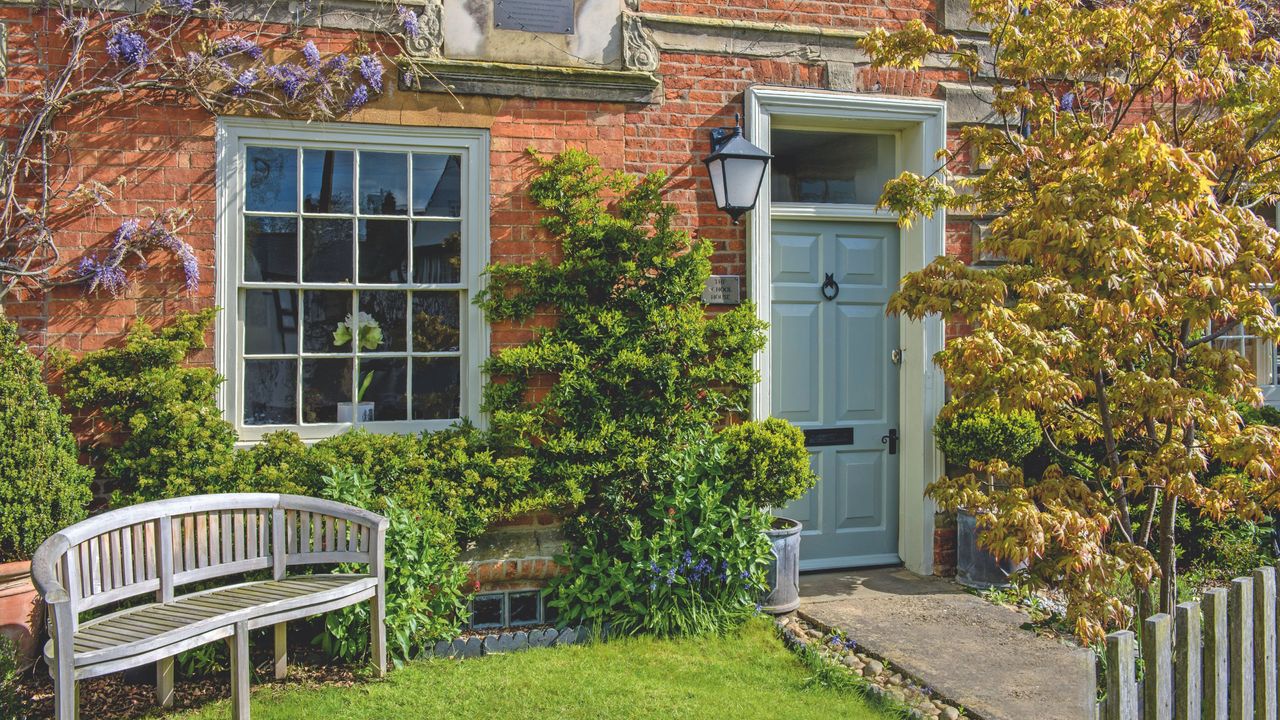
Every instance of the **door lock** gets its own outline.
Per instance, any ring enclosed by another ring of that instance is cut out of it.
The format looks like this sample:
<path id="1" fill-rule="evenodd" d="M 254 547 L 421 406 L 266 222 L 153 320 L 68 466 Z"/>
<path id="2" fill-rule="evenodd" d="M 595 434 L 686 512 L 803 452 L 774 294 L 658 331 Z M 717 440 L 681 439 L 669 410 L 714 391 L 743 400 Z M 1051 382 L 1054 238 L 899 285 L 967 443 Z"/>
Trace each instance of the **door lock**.
<path id="1" fill-rule="evenodd" d="M 891 353 L 890 359 L 892 364 L 896 366 L 901 366 L 903 359 L 903 350 L 900 348 L 895 348 Z"/>
<path id="2" fill-rule="evenodd" d="M 891 455 L 896 455 L 898 447 L 898 430 L 895 428 L 888 430 L 888 434 L 882 436 L 881 443 L 887 445 L 888 453 Z"/>

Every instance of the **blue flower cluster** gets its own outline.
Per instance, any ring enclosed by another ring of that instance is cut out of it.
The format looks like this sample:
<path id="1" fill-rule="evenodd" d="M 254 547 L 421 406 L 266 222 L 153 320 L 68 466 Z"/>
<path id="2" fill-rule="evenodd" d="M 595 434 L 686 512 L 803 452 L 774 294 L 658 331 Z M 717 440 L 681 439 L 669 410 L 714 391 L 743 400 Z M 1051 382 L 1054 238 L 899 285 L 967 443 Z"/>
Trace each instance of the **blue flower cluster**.
<path id="1" fill-rule="evenodd" d="M 367 54 L 360 57 L 358 65 L 359 71 L 361 75 L 373 91 L 380 92 L 383 90 L 383 78 L 384 68 L 379 58 L 371 54 Z"/>
<path id="2" fill-rule="evenodd" d="M 413 10 L 398 4 L 395 7 L 398 18 L 402 25 L 404 33 L 409 39 L 417 39 L 420 32 L 417 15 Z"/>
<path id="3" fill-rule="evenodd" d="M 651 562 L 649 570 L 652 577 L 649 586 L 650 591 L 656 589 L 658 583 L 662 582 L 669 586 L 673 585 L 677 577 L 684 577 L 691 583 L 697 583 L 714 578 L 723 584 L 728 578 L 729 565 L 727 561 L 722 561 L 718 570 L 710 559 L 701 557 L 695 559 L 691 550 L 686 549 L 678 563 L 670 567 L 664 568 L 656 562 Z M 750 573 L 745 570 L 739 574 L 742 579 L 750 578 Z"/>
<path id="4" fill-rule="evenodd" d="M 217 41 L 213 48 L 213 54 L 218 57 L 224 57 L 235 54 L 241 54 L 257 60 L 263 58 L 263 50 L 255 43 L 239 35 L 234 35 Z"/>
<path id="5" fill-rule="evenodd" d="M 139 268 L 146 269 L 144 253 L 154 249 L 163 249 L 169 251 L 178 259 L 184 274 L 184 287 L 190 291 L 197 288 L 201 275 L 198 260 L 192 247 L 173 232 L 163 217 L 153 219 L 145 226 L 137 219 L 131 218 L 123 222 L 113 235 L 112 245 L 104 259 L 86 255 L 81 259 L 76 272 L 80 280 L 87 283 L 89 292 L 103 289 L 114 295 L 118 295 L 127 287 L 128 279 L 122 264 L 128 255 L 136 255 L 143 259 L 139 264 Z"/>
<path id="6" fill-rule="evenodd" d="M 129 65 L 135 65 L 139 68 L 145 67 L 151 58 L 152 53 L 142 35 L 133 28 L 132 24 L 127 21 L 121 21 L 114 24 L 107 45 L 107 53 L 114 61 Z"/>

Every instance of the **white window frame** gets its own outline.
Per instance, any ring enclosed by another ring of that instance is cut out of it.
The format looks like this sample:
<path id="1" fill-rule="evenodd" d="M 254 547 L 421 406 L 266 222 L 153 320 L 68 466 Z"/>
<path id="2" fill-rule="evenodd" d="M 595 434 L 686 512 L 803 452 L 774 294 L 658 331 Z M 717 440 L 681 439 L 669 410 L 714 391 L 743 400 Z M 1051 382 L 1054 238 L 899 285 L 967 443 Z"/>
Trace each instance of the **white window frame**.
<path id="1" fill-rule="evenodd" d="M 351 423 L 284 425 L 246 425 L 243 421 L 242 383 L 239 374 L 242 361 L 243 309 L 239 302 L 243 255 L 244 149 L 249 144 L 281 144 L 305 148 L 353 147 L 360 150 L 461 155 L 462 185 L 462 259 L 460 311 L 461 346 L 460 415 L 483 427 L 486 420 L 480 413 L 481 367 L 490 350 L 489 328 L 473 299 L 484 286 L 484 269 L 489 260 L 489 132 L 482 129 L 422 128 L 346 123 L 313 123 L 285 120 L 223 117 L 217 120 L 216 255 L 215 297 L 221 309 L 215 328 L 215 367 L 226 379 L 219 391 L 218 404 L 225 418 L 234 425 L 242 443 L 255 443 L 271 431 L 294 430 L 308 442 L 336 435 L 358 425 Z M 412 433 L 442 429 L 457 421 L 453 419 L 364 422 L 357 426 L 379 433 Z"/>

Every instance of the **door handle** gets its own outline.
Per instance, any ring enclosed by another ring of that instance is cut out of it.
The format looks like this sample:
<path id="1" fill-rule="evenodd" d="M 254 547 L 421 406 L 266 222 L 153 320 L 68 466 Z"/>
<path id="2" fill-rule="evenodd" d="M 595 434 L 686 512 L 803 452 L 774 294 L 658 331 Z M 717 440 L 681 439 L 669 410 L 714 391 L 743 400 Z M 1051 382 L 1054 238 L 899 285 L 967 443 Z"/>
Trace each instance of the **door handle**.
<path id="1" fill-rule="evenodd" d="M 821 293 L 826 300 L 833 300 L 839 295 L 840 287 L 834 278 L 832 273 L 825 273 L 825 279 L 820 288 Z"/>
<path id="2" fill-rule="evenodd" d="M 894 429 L 890 429 L 886 435 L 882 436 L 881 443 L 887 445 L 889 455 L 896 455 L 898 447 L 898 431 L 895 427 Z"/>

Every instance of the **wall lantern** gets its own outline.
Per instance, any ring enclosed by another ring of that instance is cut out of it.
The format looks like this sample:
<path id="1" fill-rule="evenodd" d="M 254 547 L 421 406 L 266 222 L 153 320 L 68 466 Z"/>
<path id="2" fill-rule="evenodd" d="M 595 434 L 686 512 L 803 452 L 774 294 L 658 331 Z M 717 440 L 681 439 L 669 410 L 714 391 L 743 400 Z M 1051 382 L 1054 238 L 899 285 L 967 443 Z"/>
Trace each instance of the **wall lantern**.
<path id="1" fill-rule="evenodd" d="M 717 207 L 729 214 L 735 224 L 745 212 L 754 208 L 768 163 L 773 156 L 750 142 L 743 136 L 739 118 L 735 115 L 736 126 L 732 128 L 718 128 L 711 131 L 712 152 L 704 161 L 711 179 Z"/>

